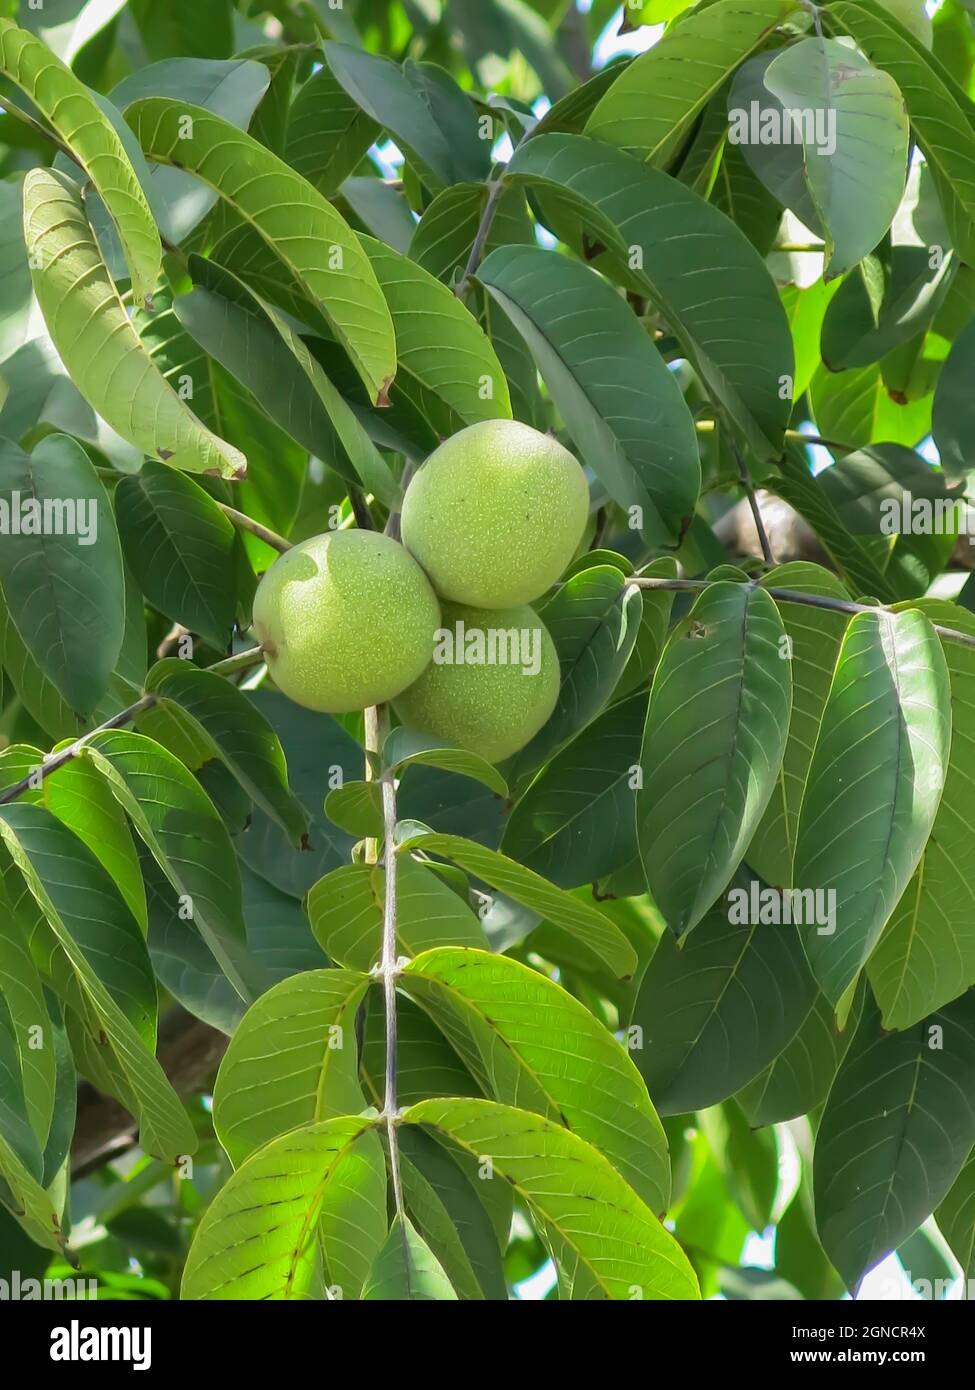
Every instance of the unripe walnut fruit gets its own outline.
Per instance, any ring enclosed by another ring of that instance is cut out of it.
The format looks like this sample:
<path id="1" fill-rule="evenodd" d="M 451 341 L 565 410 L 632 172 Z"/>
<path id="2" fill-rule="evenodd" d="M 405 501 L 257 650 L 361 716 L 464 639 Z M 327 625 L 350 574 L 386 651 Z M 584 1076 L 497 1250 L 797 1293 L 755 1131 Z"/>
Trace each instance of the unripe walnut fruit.
<path id="1" fill-rule="evenodd" d="M 432 661 L 418 681 L 392 702 L 403 723 L 423 733 L 475 752 L 491 762 L 500 762 L 526 745 L 549 719 L 555 709 L 560 683 L 559 659 L 550 634 L 535 611 L 527 605 L 497 611 L 443 603 L 443 624 Z"/>
<path id="2" fill-rule="evenodd" d="M 508 607 L 538 599 L 559 578 L 575 554 L 589 515 L 589 489 L 578 460 L 554 439 L 519 422 L 499 419 L 476 424 L 447 439 L 422 465 L 407 489 L 402 515 L 402 541 L 423 567 L 441 598 L 486 609 Z"/>
<path id="3" fill-rule="evenodd" d="M 419 565 L 398 542 L 372 531 L 349 530 L 324 534 L 302 542 L 281 556 L 263 576 L 254 600 L 254 630 L 264 649 L 270 674 L 282 692 L 301 706 L 327 713 L 350 712 L 387 701 L 415 682 L 430 661 L 440 617 L 438 600 Z"/>

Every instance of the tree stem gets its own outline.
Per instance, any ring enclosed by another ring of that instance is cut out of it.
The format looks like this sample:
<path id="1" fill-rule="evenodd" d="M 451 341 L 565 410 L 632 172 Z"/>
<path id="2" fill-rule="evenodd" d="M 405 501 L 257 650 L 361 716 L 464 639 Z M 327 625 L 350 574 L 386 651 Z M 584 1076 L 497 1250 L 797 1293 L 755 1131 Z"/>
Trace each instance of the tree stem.
<path id="1" fill-rule="evenodd" d="M 273 531 L 248 516 L 244 513 L 226 504 L 218 502 L 219 508 L 234 524 L 239 529 L 247 531 L 256 536 L 266 544 L 283 554 L 292 548 L 291 543 Z"/>
<path id="2" fill-rule="evenodd" d="M 887 605 L 868 605 L 800 591 L 761 585 L 765 592 L 775 599 L 852 615 L 863 613 L 885 613 L 892 614 L 896 611 Z M 635 576 L 629 579 L 627 583 L 646 590 L 695 592 L 708 588 L 714 581 L 708 580 L 652 578 Z M 932 627 L 939 636 L 975 648 L 975 635 L 934 623 Z M 760 586 L 753 581 L 749 581 L 748 587 L 755 588 Z"/>
<path id="3" fill-rule="evenodd" d="M 395 1208 L 401 1219 L 405 1217 L 396 1120 L 398 1114 L 397 1097 L 397 1032 L 396 982 L 399 972 L 397 946 L 397 851 L 395 841 L 397 815 L 395 777 L 392 769 L 383 766 L 378 778 L 381 785 L 383 817 L 383 861 L 385 880 L 381 957 L 376 972 L 383 982 L 386 1045 L 384 1101 L 382 1115 L 386 1126 Z M 381 760 L 383 743 L 388 730 L 388 714 L 383 706 L 368 708 L 365 713 L 365 741 L 367 754 Z M 367 757 L 366 780 L 376 780 L 372 760 Z M 376 850 L 374 841 L 366 854 L 375 861 Z"/>

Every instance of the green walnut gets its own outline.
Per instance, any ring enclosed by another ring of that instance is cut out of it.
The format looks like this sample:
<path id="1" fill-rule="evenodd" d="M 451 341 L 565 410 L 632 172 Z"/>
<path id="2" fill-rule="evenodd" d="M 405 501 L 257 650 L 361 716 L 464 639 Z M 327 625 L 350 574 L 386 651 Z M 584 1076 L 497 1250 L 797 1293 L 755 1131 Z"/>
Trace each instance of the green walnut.
<path id="1" fill-rule="evenodd" d="M 484 609 L 445 603 L 432 661 L 417 682 L 392 702 L 402 722 L 422 733 L 471 750 L 491 762 L 500 762 L 526 745 L 550 718 L 556 705 L 560 683 L 559 660 L 552 638 L 536 612 L 528 604 L 506 609 Z"/>
<path id="2" fill-rule="evenodd" d="M 349 529 L 307 539 L 281 556 L 263 576 L 254 599 L 254 630 L 265 651 L 269 671 L 280 690 L 299 705 L 321 712 L 344 713 L 386 702 L 417 681 L 431 660 L 440 613 L 437 597 L 419 565 L 398 542 L 375 532 Z"/>
<path id="3" fill-rule="evenodd" d="M 576 552 L 589 515 L 589 491 L 584 472 L 574 456 L 552 438 L 514 420 L 492 420 L 468 427 L 444 442 L 421 466 L 407 489 L 401 520 L 403 542 L 428 574 L 439 595 L 451 601 L 488 609 L 514 606 L 539 598 L 560 576 Z"/>

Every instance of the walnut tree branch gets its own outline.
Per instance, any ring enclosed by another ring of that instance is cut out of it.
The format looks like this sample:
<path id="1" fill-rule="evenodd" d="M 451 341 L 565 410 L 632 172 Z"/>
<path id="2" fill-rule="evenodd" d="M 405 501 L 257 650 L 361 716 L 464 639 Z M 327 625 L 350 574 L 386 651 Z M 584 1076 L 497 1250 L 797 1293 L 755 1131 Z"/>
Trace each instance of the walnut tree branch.
<path id="1" fill-rule="evenodd" d="M 749 580 L 747 587 L 754 588 L 761 587 L 772 599 L 853 615 L 864 613 L 883 613 L 894 615 L 896 611 L 885 605 L 876 604 L 872 605 L 837 599 L 828 596 L 757 584 Z M 670 579 L 634 576 L 628 580 L 628 584 L 650 591 L 677 591 L 698 592 L 711 586 L 714 580 Z M 975 635 L 932 622 L 933 630 L 941 637 L 975 648 Z"/>

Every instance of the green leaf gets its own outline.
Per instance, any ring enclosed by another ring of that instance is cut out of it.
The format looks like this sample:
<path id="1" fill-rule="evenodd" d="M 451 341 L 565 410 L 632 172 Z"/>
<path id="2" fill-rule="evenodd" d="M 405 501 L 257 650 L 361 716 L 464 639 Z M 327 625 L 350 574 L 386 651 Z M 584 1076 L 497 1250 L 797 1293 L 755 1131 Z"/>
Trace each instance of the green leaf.
<path id="1" fill-rule="evenodd" d="M 242 129 L 246 129 L 269 88 L 270 72 L 262 63 L 242 58 L 225 61 L 209 59 L 178 57 L 157 62 L 131 72 L 112 88 L 110 95 L 113 106 L 120 111 L 137 99 L 149 96 L 170 97 L 208 109 Z M 181 244 L 218 202 L 218 193 L 182 170 L 149 163 L 143 159 L 151 186 L 153 207 L 164 210 L 163 230 L 173 244 Z"/>
<path id="2" fill-rule="evenodd" d="M 481 1090 L 446 1039 L 424 1010 L 412 1002 L 406 995 L 400 994 L 397 1001 L 397 1102 L 402 1106 L 442 1095 L 480 1096 Z M 361 1054 L 361 1078 L 366 1094 L 377 1108 L 383 1107 L 385 1094 L 386 1038 L 383 999 L 381 992 L 372 991 L 365 1000 L 365 1022 Z"/>
<path id="3" fill-rule="evenodd" d="M 975 321 L 958 335 L 942 368 L 935 392 L 932 410 L 932 431 L 944 472 L 951 478 L 965 477 L 975 465 L 971 442 L 975 419 L 975 407 L 970 386 L 975 355 Z"/>
<path id="4" fill-rule="evenodd" d="M 0 553 L 0 582 L 10 618 L 43 671 L 70 705 L 80 712 L 89 714 L 105 694 L 123 644 L 125 601 L 121 550 L 110 503 L 92 464 L 79 444 L 63 434 L 45 438 L 29 456 L 9 441 L 0 443 L 0 503 L 8 513 Z M 26 524 L 32 528 L 26 534 L 19 529 Z"/>
<path id="5" fill-rule="evenodd" d="M 629 943 L 612 921 L 597 910 L 548 883 L 543 878 L 504 855 L 456 835 L 435 833 L 418 836 L 406 842 L 401 849 L 420 848 L 425 853 L 444 857 L 568 932 L 585 945 L 619 977 L 630 975 L 636 966 L 636 955 Z"/>
<path id="6" fill-rule="evenodd" d="M 281 744 L 273 729 L 251 702 L 230 681 L 177 658 L 170 658 L 156 664 L 146 677 L 145 690 L 159 695 L 165 703 L 178 707 L 252 800 L 284 829 L 294 845 L 300 847 L 307 833 L 308 821 L 302 808 L 289 790 L 287 765 Z"/>
<path id="7" fill-rule="evenodd" d="M 151 295 L 160 273 L 162 252 L 158 233 L 145 196 L 119 138 L 88 88 L 34 35 L 4 19 L 0 21 L 0 71 L 26 95 L 77 160 L 111 214 L 124 247 L 136 302 L 141 305 Z"/>
<path id="8" fill-rule="evenodd" d="M 640 851 L 651 894 L 678 937 L 696 926 L 730 881 L 772 796 L 783 758 L 791 711 L 792 684 L 782 621 L 772 600 L 761 589 L 723 580 L 708 587 L 672 633 L 655 674 L 642 752 L 643 781 L 636 800 Z"/>
<path id="9" fill-rule="evenodd" d="M 967 1280 L 975 1277 L 975 1154 L 969 1159 L 935 1211 L 935 1217 L 939 1228 L 962 1269 L 963 1277 Z"/>
<path id="10" fill-rule="evenodd" d="M 374 1119 L 342 1117 L 292 1131 L 259 1149 L 232 1175 L 204 1213 L 188 1255 L 180 1287 L 183 1300 L 280 1300 L 306 1297 L 314 1273 L 316 1225 L 328 1187 L 350 1185 L 353 1193 L 369 1181 L 357 1156 L 378 1146 Z"/>
<path id="11" fill-rule="evenodd" d="M 145 1022 L 141 1030 L 131 1021 L 141 1013 L 141 1002 L 132 994 L 132 982 L 141 976 L 155 995 L 152 976 L 138 928 L 114 893 L 111 881 L 89 851 L 42 807 L 8 805 L 0 809 L 0 835 L 60 946 L 130 1088 L 140 1127 L 140 1143 L 145 1150 L 171 1160 L 196 1150 L 196 1135 L 177 1097 L 144 1040 Z M 101 977 L 109 966 L 116 981 L 128 965 L 128 1009 L 124 1012 Z M 92 964 L 89 953 L 100 962 L 98 974 Z M 120 911 L 133 928 L 121 925 Z"/>
<path id="12" fill-rule="evenodd" d="M 971 121 L 972 105 L 938 61 L 895 19 L 888 7 L 873 0 L 840 0 L 830 7 L 830 21 L 840 33 L 852 35 L 862 53 L 896 82 L 909 118 L 912 131 L 931 171 L 954 246 L 966 261 L 972 255 L 975 217 L 975 133 Z"/>
<path id="13" fill-rule="evenodd" d="M 501 955 L 449 948 L 424 953 L 412 961 L 401 976 L 400 986 L 427 1010 L 484 1089 L 502 1103 L 517 1105 L 562 1123 L 600 1150 L 654 1212 L 665 1212 L 670 1196 L 670 1173 L 665 1135 L 638 1073 L 624 1050 L 582 1004 L 536 971 Z"/>
<path id="14" fill-rule="evenodd" d="M 736 1099 L 753 1127 L 782 1123 L 812 1112 L 825 1100 L 832 1082 L 856 1032 L 860 1016 L 860 1007 L 855 1006 L 844 1030 L 840 1033 L 833 1008 L 822 994 L 817 994 L 812 1007 L 791 1041 L 769 1066 L 740 1092 Z M 861 990 L 856 999 L 861 1006 L 863 994 Z"/>
<path id="15" fill-rule="evenodd" d="M 9 1190 L 9 1196 L 5 1195 L 4 1203 L 15 1216 L 33 1241 L 44 1248 L 59 1251 L 64 1249 L 66 1242 L 61 1232 L 60 1213 L 51 1195 L 30 1173 L 5 1136 L 0 1132 L 0 1174 Z"/>
<path id="16" fill-rule="evenodd" d="M 244 133 L 209 112 L 176 100 L 150 98 L 130 104 L 125 113 L 147 155 L 157 162 L 187 169 L 215 189 L 237 214 L 267 243 L 326 317 L 349 354 L 373 401 L 383 399 L 396 369 L 395 338 L 389 312 L 367 257 L 345 222 L 323 196 L 281 160 Z M 182 138 L 187 118 L 192 122 L 190 138 Z M 302 226 L 302 236 L 294 236 L 295 225 Z"/>
<path id="17" fill-rule="evenodd" d="M 867 594 L 883 602 L 894 602 L 898 596 L 891 582 L 879 567 L 866 547 L 860 544 L 843 523 L 826 489 L 810 474 L 804 453 L 789 448 L 780 463 L 780 473 L 766 480 L 767 489 L 788 503 L 810 524 L 824 548 L 854 592 Z"/>
<path id="18" fill-rule="evenodd" d="M 819 1241 L 814 1222 L 810 1174 L 806 1168 L 798 1191 L 776 1226 L 775 1249 L 775 1270 L 801 1292 L 808 1299 L 839 1299 L 844 1292 L 844 1283 L 829 1261 Z"/>
<path id="19" fill-rule="evenodd" d="M 454 184 L 440 192 L 424 211 L 414 231 L 409 248 L 410 259 L 450 286 L 458 282 L 467 264 L 490 192 L 486 182 Z M 486 252 L 511 243 L 534 244 L 524 193 L 521 189 L 506 186 L 498 198 L 485 246 Z"/>
<path id="20" fill-rule="evenodd" d="M 352 174 L 379 133 L 379 127 L 346 92 L 326 63 L 301 89 L 290 107 L 286 153 L 286 161 L 325 196 L 333 195 L 348 176 Z"/>
<path id="21" fill-rule="evenodd" d="M 958 524 L 943 474 L 913 450 L 894 444 L 880 444 L 848 455 L 818 473 L 815 481 L 828 496 L 843 524 L 858 538 L 865 551 L 884 569 L 885 576 L 901 600 L 925 592 L 948 564 L 956 538 Z M 914 534 L 914 502 L 928 504 L 935 519 L 932 535 Z"/>
<path id="22" fill-rule="evenodd" d="M 903 195 L 908 161 L 909 121 L 898 85 L 889 74 L 871 66 L 855 49 L 834 40 L 810 38 L 782 50 L 765 70 L 764 85 L 788 111 L 801 110 L 804 121 L 822 114 L 829 119 L 831 149 L 803 141 L 802 152 L 806 184 L 826 238 L 824 277 L 830 279 L 849 270 L 874 249 L 889 227 Z"/>
<path id="23" fill-rule="evenodd" d="M 674 595 L 674 591 L 642 589 L 642 617 L 633 651 L 615 692 L 617 700 L 640 687 L 652 677 L 665 644 L 670 624 Z M 678 571 L 676 560 L 669 555 L 651 562 L 640 569 L 640 577 L 668 579 L 676 579 Z"/>
<path id="24" fill-rule="evenodd" d="M 238 478 L 246 470 L 245 456 L 203 426 L 154 367 L 119 296 L 92 233 L 77 186 L 65 176 L 40 168 L 29 171 L 24 188 L 25 236 L 35 293 L 52 339 L 67 370 L 81 394 L 117 434 L 147 454 L 169 461 L 174 468 Z"/>
<path id="25" fill-rule="evenodd" d="M 34 311 L 32 286 L 23 233 L 22 193 L 23 177 L 18 175 L 0 180 L 0 307 L 0 363 L 5 362 L 19 349 L 32 340 Z"/>
<path id="26" fill-rule="evenodd" d="M 221 651 L 228 647 L 234 619 L 236 584 L 235 575 L 234 528 L 215 503 L 195 482 L 161 465 L 147 461 L 138 475 L 121 479 L 114 492 L 118 525 L 126 558 L 148 601 L 173 622 L 179 622 Z"/>
<path id="27" fill-rule="evenodd" d="M 6 1006 L 16 1053 L 26 1113 L 38 1145 L 43 1147 L 47 1142 L 55 1106 L 56 1066 L 53 1025 L 50 1020 L 39 975 L 3 884 L 0 879 L 0 907 L 4 908 L 0 922 L 0 1002 Z M 40 1037 L 41 1046 L 32 1045 Z"/>
<path id="28" fill-rule="evenodd" d="M 530 140 L 512 159 L 504 177 L 544 191 L 546 205 L 558 213 L 556 230 L 588 261 L 627 288 L 647 297 L 671 325 L 709 392 L 736 421 L 761 459 L 777 457 L 791 409 L 791 392 L 783 390 L 783 380 L 793 374 L 793 355 L 788 325 L 780 299 L 762 259 L 743 234 L 721 211 L 668 175 L 586 138 L 554 135 Z"/>
<path id="29" fill-rule="evenodd" d="M 610 708 L 553 759 L 518 802 L 506 824 L 502 845 L 504 852 L 559 887 L 569 889 L 597 880 L 636 857 L 635 784 L 647 707 L 646 693 L 640 693 Z"/>
<path id="30" fill-rule="evenodd" d="M 325 798 L 325 814 L 332 823 L 358 839 L 382 839 L 384 826 L 381 785 L 377 782 L 351 781 L 331 790 Z"/>
<path id="31" fill-rule="evenodd" d="M 400 725 L 389 734 L 383 749 L 383 760 L 389 768 L 401 774 L 409 767 L 418 764 L 437 768 L 476 780 L 500 797 L 508 797 L 508 787 L 504 778 L 490 763 L 470 751 L 442 745 L 439 741 Z"/>
<path id="32" fill-rule="evenodd" d="M 342 43 L 329 42 L 324 45 L 325 57 L 332 74 L 352 99 L 377 125 L 388 130 L 433 190 L 465 179 L 480 178 L 487 172 L 487 150 L 479 150 L 474 109 L 445 72 L 432 64 L 407 61 L 402 67 L 388 59 Z"/>
<path id="33" fill-rule="evenodd" d="M 43 785 L 44 805 L 84 842 L 108 873 L 135 919 L 145 933 L 147 926 L 146 898 L 138 857 L 124 812 L 89 759 L 83 756 L 74 758 L 58 769 L 57 775 L 46 778 Z"/>
<path id="34" fill-rule="evenodd" d="M 278 889 L 299 900 L 325 873 L 349 861 L 355 840 L 331 824 L 323 813 L 324 788 L 360 778 L 363 770 L 363 747 L 332 717 L 305 710 L 277 692 L 261 688 L 247 693 L 248 697 L 273 727 L 283 746 L 290 773 L 291 788 L 309 817 L 309 849 L 295 850 L 284 831 L 257 809 L 248 828 L 237 839 L 238 852 L 245 863 Z"/>
<path id="35" fill-rule="evenodd" d="M 324 969 L 301 973 L 276 985 L 252 1005 L 236 1029 L 220 1066 L 213 1092 L 214 1132 L 237 1168 L 251 1153 L 284 1132 L 325 1119 L 362 1111 L 366 1106 L 357 1078 L 358 1064 L 354 1016 L 369 984 L 368 976 L 349 971 Z"/>
<path id="36" fill-rule="evenodd" d="M 932 399 L 930 395 L 903 403 L 890 396 L 879 363 L 868 366 L 833 374 L 820 365 L 814 373 L 808 393 L 813 416 L 821 434 L 837 442 L 838 449 L 853 449 L 865 447 L 877 440 L 916 447 L 930 430 Z"/>
<path id="37" fill-rule="evenodd" d="M 215 262 L 193 256 L 188 265 L 197 286 L 192 293 L 175 301 L 174 313 L 196 341 L 250 391 L 276 423 L 315 456 L 331 464 L 349 482 L 373 492 L 389 506 L 399 506 L 400 491 L 387 466 L 357 418 L 300 337 L 281 316 L 230 272 Z M 243 250 L 256 249 L 262 267 L 267 268 L 268 250 L 258 238 L 251 238 Z"/>
<path id="38" fill-rule="evenodd" d="M 360 234 L 358 238 L 370 261 L 387 301 L 395 329 L 398 357 L 396 390 L 404 392 L 443 437 L 482 420 L 512 417 L 507 381 L 490 340 L 473 316 L 449 289 L 415 262 L 376 239 Z"/>
<path id="39" fill-rule="evenodd" d="M 950 253 L 942 257 L 933 256 L 926 246 L 893 246 L 889 266 L 879 266 L 883 281 L 880 309 L 875 312 L 864 278 L 864 268 L 848 276 L 830 301 L 823 319 L 821 342 L 823 363 L 833 372 L 869 365 L 925 330 L 948 294 L 957 269 L 957 262 Z"/>
<path id="40" fill-rule="evenodd" d="M 669 30 L 661 40 L 629 66 L 597 104 L 585 127 L 586 134 L 650 161 L 663 160 L 695 114 L 719 91 L 738 64 L 767 39 L 792 7 L 781 0 L 716 0 L 715 4 L 695 11 Z"/>
<path id="41" fill-rule="evenodd" d="M 210 799 L 199 783 L 175 757 L 154 740 L 127 731 L 117 730 L 97 734 L 86 746 L 86 753 L 93 761 L 181 901 L 181 906 L 231 983 L 246 1003 L 260 991 L 239 958 L 239 948 L 245 937 L 239 876 L 231 840 Z"/>
<path id="42" fill-rule="evenodd" d="M 206 59 L 228 58 L 234 46 L 233 6 L 231 0 L 210 0 L 202 10 L 195 0 L 168 0 L 161 8 L 151 0 L 133 0 L 131 9 L 150 60 L 190 56 Z"/>
<path id="43" fill-rule="evenodd" d="M 675 542 L 693 512 L 700 485 L 700 467 L 693 423 L 675 379 L 627 306 L 593 271 L 580 264 L 532 247 L 504 247 L 493 252 L 481 265 L 476 276 L 509 317 L 524 338 L 581 455 L 619 505 L 632 509 L 641 531 L 653 544 Z"/>
<path id="44" fill-rule="evenodd" d="M 799 811 L 840 644 L 849 619 L 846 614 L 777 598 L 776 602 L 791 649 L 793 704 L 785 750 L 773 793 L 747 851 L 748 863 L 769 883 L 784 887 L 791 886 Z M 818 565 L 798 560 L 775 568 L 760 581 L 763 588 L 785 590 L 849 602 L 850 596 L 836 577 Z"/>
<path id="45" fill-rule="evenodd" d="M 329 1298 L 360 1299 L 374 1261 L 388 1234 L 386 1159 L 384 1149 L 375 1133 L 366 1133 L 332 1172 L 324 1189 L 317 1222 L 323 1269 Z"/>
<path id="46" fill-rule="evenodd" d="M 491 1158 L 495 1174 L 505 1179 L 529 1206 L 549 1240 L 564 1279 L 577 1286 L 582 1297 L 601 1299 L 639 1299 L 698 1298 L 697 1279 L 678 1244 L 603 1156 L 578 1136 L 539 1116 L 484 1100 L 445 1099 L 424 1101 L 408 1110 L 404 1121 L 443 1134 L 478 1159 Z"/>
<path id="47" fill-rule="evenodd" d="M 942 644 L 950 681 L 953 724 L 944 790 L 931 831 L 914 875 L 896 906 L 867 967 L 868 978 L 883 1015 L 883 1026 L 889 1029 L 908 1028 L 975 985 L 975 849 L 969 805 L 969 774 L 975 734 L 975 649 L 947 638 Z M 932 621 L 975 636 L 975 618 L 954 604 L 924 599 L 913 604 Z"/>
<path id="48" fill-rule="evenodd" d="M 856 614 L 845 631 L 809 772 L 798 825 L 794 877 L 797 888 L 835 892 L 835 931 L 808 933 L 805 943 L 813 973 L 842 1018 L 850 990 L 877 943 L 884 926 L 909 883 L 929 837 L 945 783 L 952 724 L 949 673 L 939 639 L 925 616 L 913 610 L 894 615 L 884 612 Z"/>
<path id="49" fill-rule="evenodd" d="M 540 765 L 581 729 L 587 727 L 609 701 L 633 651 L 642 618 L 642 595 L 614 566 L 597 564 L 571 576 L 540 612 L 557 649 L 560 665 L 560 686 L 556 707 L 549 721 L 510 764 L 512 781 Z"/>
<path id="50" fill-rule="evenodd" d="M 191 922 L 183 919 L 176 894 L 147 850 L 140 855 L 148 896 L 150 953 L 159 983 L 192 1014 L 231 1036 L 248 1007 L 225 975 Z M 255 976 L 254 994 L 298 973 L 321 968 L 323 959 L 298 900 L 282 893 L 244 865 L 240 865 L 247 939 L 246 955 L 236 947 L 231 948 L 234 959 L 249 976 Z"/>
<path id="51" fill-rule="evenodd" d="M 362 1294 L 363 1301 L 457 1301 L 457 1296 L 441 1265 L 408 1218 L 396 1215 L 386 1241 L 376 1258 Z"/>
<path id="52" fill-rule="evenodd" d="M 747 923 L 739 925 L 729 920 L 730 900 L 722 899 L 681 948 L 670 933 L 662 935 L 644 976 L 631 1019 L 631 1029 L 640 1028 L 633 1056 L 660 1114 L 669 1115 L 707 1107 L 728 1098 L 754 1078 L 789 1044 L 812 1004 L 816 992 L 795 926 Z"/>
<path id="53" fill-rule="evenodd" d="M 739 227 L 760 255 L 767 255 L 772 248 L 781 220 L 782 210 L 779 203 L 753 171 L 740 148 L 727 143 L 722 152 L 711 199 L 715 206 Z M 798 399 L 803 389 L 797 380 L 793 388 L 793 397 Z"/>
<path id="54" fill-rule="evenodd" d="M 328 956 L 342 965 L 355 970 L 370 970 L 378 961 L 381 949 L 385 877 L 382 869 L 363 864 L 346 865 L 325 876 L 310 891 L 306 906 L 313 934 Z M 436 946 L 486 947 L 486 939 L 478 918 L 434 869 L 417 861 L 405 853 L 399 853 L 397 883 L 397 939 L 399 952 L 411 956 Z"/>
<path id="55" fill-rule="evenodd" d="M 823 1247 L 851 1290 L 868 1270 L 911 1235 L 949 1193 L 975 1143 L 975 1002 L 970 994 L 904 1032 L 883 1034 L 876 1009 L 869 1005 L 857 1035 L 831 1089 L 817 1135 L 814 1162 L 816 1222 Z"/>
<path id="56" fill-rule="evenodd" d="M 453 1153 L 420 1128 L 401 1125 L 398 1136 L 401 1168 L 407 1211 L 461 1299 L 508 1301 L 502 1259 L 502 1250 L 490 1216 L 480 1198 L 494 1195 L 498 1188 L 479 1179 L 477 1166 L 468 1155 Z M 510 1199 L 501 1244 L 507 1244 L 511 1218 Z"/>

